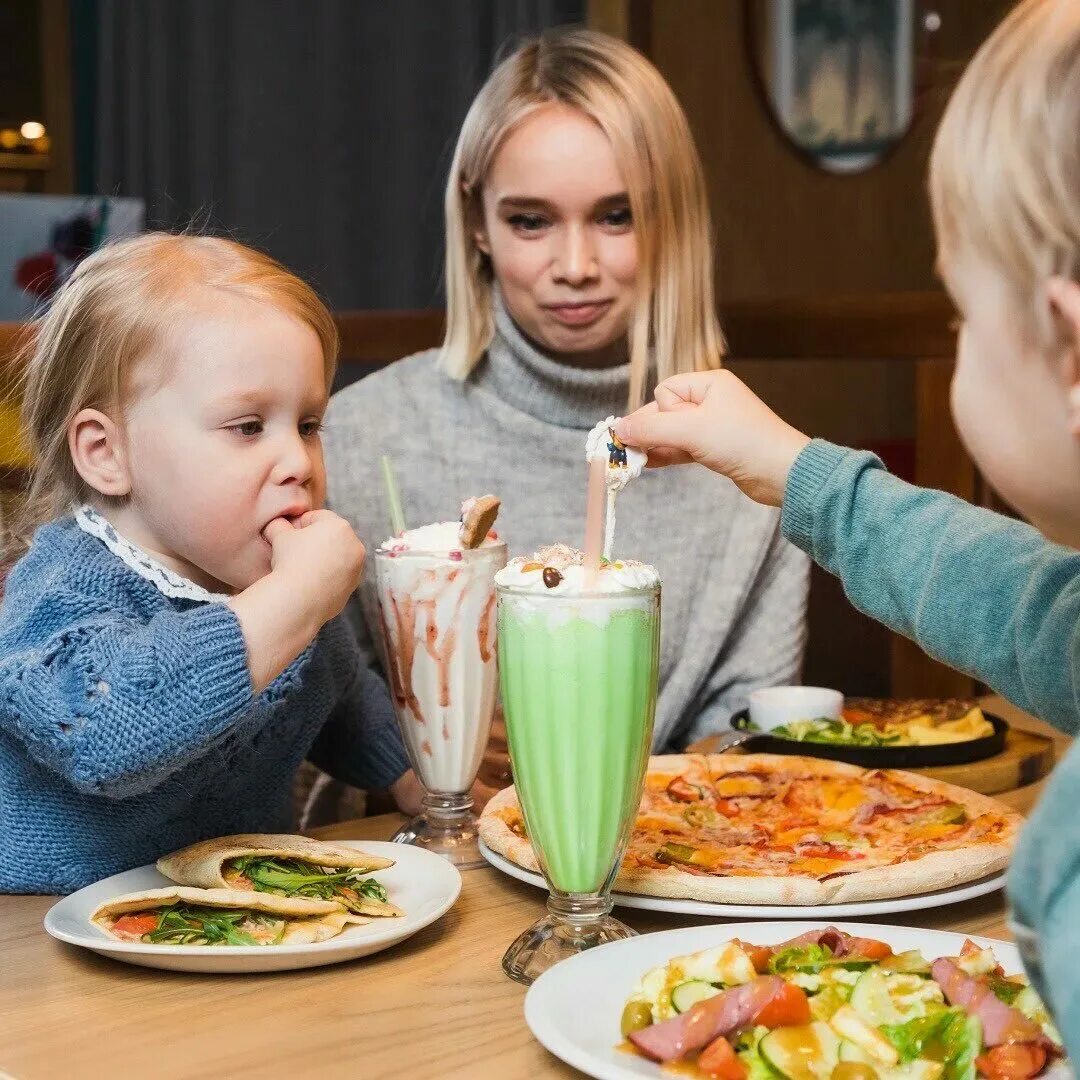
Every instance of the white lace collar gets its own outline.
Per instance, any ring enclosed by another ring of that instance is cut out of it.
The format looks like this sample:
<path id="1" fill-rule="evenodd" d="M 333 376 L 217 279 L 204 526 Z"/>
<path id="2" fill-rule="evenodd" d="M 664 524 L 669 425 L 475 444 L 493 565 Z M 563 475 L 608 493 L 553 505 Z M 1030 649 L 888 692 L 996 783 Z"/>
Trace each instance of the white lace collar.
<path id="1" fill-rule="evenodd" d="M 84 505 L 75 512 L 75 521 L 82 530 L 98 539 L 127 566 L 141 577 L 152 583 L 160 592 L 169 597 L 204 602 L 220 602 L 230 598 L 225 594 L 215 594 L 169 569 L 118 533 L 106 519 L 90 506 Z"/>

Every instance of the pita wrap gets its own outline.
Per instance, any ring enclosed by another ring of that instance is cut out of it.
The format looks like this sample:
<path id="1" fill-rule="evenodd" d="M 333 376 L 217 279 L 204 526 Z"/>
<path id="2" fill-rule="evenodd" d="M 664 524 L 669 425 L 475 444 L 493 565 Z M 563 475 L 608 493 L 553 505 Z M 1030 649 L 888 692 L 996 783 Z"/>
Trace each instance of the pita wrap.
<path id="1" fill-rule="evenodd" d="M 248 893 L 256 888 L 254 883 L 227 864 L 237 858 L 254 857 L 298 861 L 310 864 L 313 869 L 355 870 L 364 873 L 391 867 L 395 861 L 376 856 L 348 846 L 315 840 L 304 836 L 281 834 L 238 834 L 201 841 L 157 860 L 158 871 L 179 884 L 210 889 L 232 889 Z M 395 905 L 351 891 L 334 898 L 334 902 L 360 914 L 380 917 L 404 915 Z M 289 895 L 283 891 L 259 889 L 259 895 Z"/>
<path id="2" fill-rule="evenodd" d="M 337 902 L 300 897 L 291 897 L 229 889 L 203 889 L 180 886 L 168 887 L 127 894 L 102 903 L 91 915 L 91 922 L 116 940 L 132 940 L 132 936 L 116 932 L 115 927 L 117 920 L 126 914 L 152 912 L 171 907 L 208 908 L 217 910 L 231 909 L 282 921 L 284 925 L 280 940 L 266 940 L 264 944 L 302 944 L 319 942 L 336 936 L 349 924 L 365 924 L 371 920 L 347 912 Z M 237 928 L 250 933 L 242 922 Z M 265 931 L 265 922 L 260 924 L 259 929 Z"/>

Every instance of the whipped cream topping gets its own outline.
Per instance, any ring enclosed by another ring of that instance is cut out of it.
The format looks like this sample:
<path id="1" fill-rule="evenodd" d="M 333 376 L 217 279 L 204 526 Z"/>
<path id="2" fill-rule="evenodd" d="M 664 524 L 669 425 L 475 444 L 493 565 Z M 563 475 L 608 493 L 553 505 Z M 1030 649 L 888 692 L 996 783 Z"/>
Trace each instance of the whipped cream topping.
<path id="1" fill-rule="evenodd" d="M 660 575 L 653 566 L 634 560 L 602 561 L 595 582 L 587 583 L 583 552 L 561 543 L 539 549 L 534 555 L 513 558 L 496 576 L 497 584 L 523 591 L 571 597 L 587 593 L 622 593 L 652 588 L 660 583 Z"/>
<path id="2" fill-rule="evenodd" d="M 402 553 L 411 551 L 444 555 L 465 550 L 460 535 L 460 521 L 446 521 L 434 523 L 408 530 L 398 535 L 386 539 L 380 546 L 381 552 Z M 479 546 L 482 548 L 494 546 L 502 541 L 489 534 Z"/>
<path id="3" fill-rule="evenodd" d="M 630 480 L 635 479 L 640 475 L 647 461 L 646 453 L 638 449 L 626 446 L 619 441 L 612 430 L 617 420 L 615 416 L 611 416 L 598 423 L 588 434 L 586 444 L 586 457 L 589 462 L 600 460 L 606 462 L 605 481 L 609 491 L 614 492 L 622 490 Z"/>

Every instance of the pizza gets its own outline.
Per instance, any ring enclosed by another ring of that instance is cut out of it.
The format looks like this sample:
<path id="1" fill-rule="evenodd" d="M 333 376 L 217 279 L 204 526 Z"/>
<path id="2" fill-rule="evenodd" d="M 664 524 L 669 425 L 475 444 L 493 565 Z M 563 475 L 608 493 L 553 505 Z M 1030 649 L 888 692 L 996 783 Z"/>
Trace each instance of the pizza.
<path id="1" fill-rule="evenodd" d="M 889 770 L 871 770 L 824 759 L 759 754 L 755 755 L 669 755 L 650 758 L 638 815 L 614 889 L 618 891 L 652 896 L 733 904 L 821 905 L 916 895 L 973 881 L 1005 868 L 1023 819 L 1002 803 L 965 789 L 915 774 Z M 539 870 L 514 788 L 508 788 L 491 799 L 480 820 L 480 835 L 488 847 L 528 870 Z"/>

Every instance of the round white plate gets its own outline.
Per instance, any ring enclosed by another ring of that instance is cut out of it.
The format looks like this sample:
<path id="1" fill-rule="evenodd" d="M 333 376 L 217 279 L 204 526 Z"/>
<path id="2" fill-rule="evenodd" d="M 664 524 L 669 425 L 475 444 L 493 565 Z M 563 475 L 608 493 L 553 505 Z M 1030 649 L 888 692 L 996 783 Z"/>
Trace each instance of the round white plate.
<path id="1" fill-rule="evenodd" d="M 682 914 L 698 915 L 715 918 L 755 918 L 790 919 L 855 917 L 904 912 L 948 905 L 992 893 L 1004 887 L 1006 874 L 1002 872 L 996 875 L 946 889 L 914 896 L 819 906 L 789 906 L 758 904 L 744 905 L 673 899 L 615 892 L 611 898 L 617 906 Z M 493 867 L 521 881 L 546 890 L 547 886 L 541 874 L 527 870 L 494 852 L 481 841 L 479 845 L 481 854 Z"/>
<path id="2" fill-rule="evenodd" d="M 405 911 L 404 917 L 379 919 L 360 926 L 350 926 L 335 937 L 321 943 L 271 946 L 219 946 L 163 945 L 119 941 L 108 937 L 88 920 L 92 912 L 105 900 L 127 893 L 166 886 L 172 883 L 152 866 L 145 866 L 107 878 L 59 900 L 46 914 L 43 926 L 52 937 L 134 965 L 174 970 L 223 974 L 276 971 L 328 965 L 375 953 L 404 940 L 440 918 L 455 902 L 461 890 L 461 877 L 457 869 L 440 856 L 412 846 L 387 842 L 337 840 L 333 841 L 396 861 L 393 867 L 375 872 L 376 879 L 386 887 L 391 900 Z"/>
<path id="3" fill-rule="evenodd" d="M 620 1050 L 620 1018 L 624 1004 L 643 972 L 676 956 L 716 946 L 736 937 L 757 944 L 775 944 L 824 925 L 819 922 L 751 922 L 671 930 L 614 942 L 572 957 L 548 970 L 530 988 L 524 1004 L 525 1020 L 536 1039 L 557 1057 L 598 1080 L 661 1080 L 670 1075 L 653 1063 Z M 966 935 L 886 925 L 840 923 L 838 928 L 858 936 L 877 938 L 889 943 L 896 952 L 919 948 L 928 960 L 959 953 Z M 975 943 L 991 949 L 1008 974 L 1022 971 L 1017 949 L 1010 943 L 972 936 Z M 1059 1065 L 1045 1075 L 1060 1080 L 1070 1074 Z"/>

